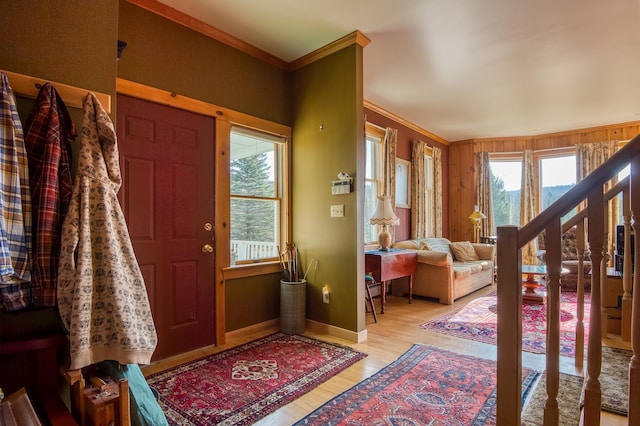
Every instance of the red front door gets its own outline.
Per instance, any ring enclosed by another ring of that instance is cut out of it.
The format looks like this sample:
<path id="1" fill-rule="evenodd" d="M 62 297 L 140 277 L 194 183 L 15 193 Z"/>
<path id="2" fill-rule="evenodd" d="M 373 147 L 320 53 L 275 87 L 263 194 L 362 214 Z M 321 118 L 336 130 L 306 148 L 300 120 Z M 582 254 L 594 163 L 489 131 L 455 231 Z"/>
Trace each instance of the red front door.
<path id="1" fill-rule="evenodd" d="M 117 101 L 117 131 L 123 182 L 119 196 L 127 221 L 136 256 L 145 279 L 158 336 L 158 344 L 152 359 L 156 360 L 215 343 L 214 257 L 213 248 L 214 200 L 214 154 L 215 120 L 209 117 L 118 94 Z"/>

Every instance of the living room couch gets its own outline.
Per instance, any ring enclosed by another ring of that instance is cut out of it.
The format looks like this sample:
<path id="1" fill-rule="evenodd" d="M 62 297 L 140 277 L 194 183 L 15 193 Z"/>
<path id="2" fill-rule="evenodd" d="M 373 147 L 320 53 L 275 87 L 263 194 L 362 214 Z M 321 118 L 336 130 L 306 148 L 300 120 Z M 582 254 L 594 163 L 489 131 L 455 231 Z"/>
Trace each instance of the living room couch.
<path id="1" fill-rule="evenodd" d="M 413 277 L 413 295 L 417 295 L 437 299 L 440 304 L 451 304 L 457 299 L 493 283 L 494 279 L 495 245 L 465 242 L 452 242 L 445 238 L 424 238 L 426 239 L 400 241 L 394 244 L 393 248 L 416 250 L 418 257 L 418 264 L 416 272 Z M 393 294 L 408 294 L 408 280 L 394 282 Z"/>

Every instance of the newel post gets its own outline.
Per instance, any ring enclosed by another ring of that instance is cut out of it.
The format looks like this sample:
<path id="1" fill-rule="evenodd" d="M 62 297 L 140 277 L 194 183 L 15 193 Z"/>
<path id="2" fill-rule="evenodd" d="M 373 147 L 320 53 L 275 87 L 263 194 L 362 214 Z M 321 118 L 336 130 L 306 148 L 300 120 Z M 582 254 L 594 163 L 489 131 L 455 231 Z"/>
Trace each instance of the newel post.
<path id="1" fill-rule="evenodd" d="M 518 242 L 518 228 L 514 226 L 499 226 L 497 230 L 497 261 L 498 269 L 497 292 L 498 296 L 497 311 L 497 421 L 497 425 L 515 425 L 521 423 L 522 340 L 522 271 L 521 251 Z"/>

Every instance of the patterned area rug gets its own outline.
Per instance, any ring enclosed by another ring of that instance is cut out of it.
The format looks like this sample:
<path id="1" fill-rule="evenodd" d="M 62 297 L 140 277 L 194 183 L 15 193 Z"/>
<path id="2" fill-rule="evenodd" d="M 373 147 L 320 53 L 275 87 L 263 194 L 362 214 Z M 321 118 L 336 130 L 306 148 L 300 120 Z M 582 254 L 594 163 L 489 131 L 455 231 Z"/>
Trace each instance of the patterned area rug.
<path id="1" fill-rule="evenodd" d="M 582 391 L 583 381 L 583 377 L 560 373 L 559 389 L 557 398 L 559 411 L 559 425 L 576 425 L 580 424 L 581 406 L 580 396 Z M 541 377 L 522 413 L 522 424 L 528 426 L 542 426 L 544 417 L 544 407 L 547 399 L 546 382 L 546 372 L 544 372 Z"/>
<path id="2" fill-rule="evenodd" d="M 607 411 L 624 416 L 628 416 L 628 395 L 629 365 L 633 352 L 629 350 L 621 349 L 610 347 L 602 347 L 602 356 L 601 373 L 599 377 L 602 392 L 601 405 L 602 410 Z"/>
<path id="3" fill-rule="evenodd" d="M 497 297 L 495 292 L 487 296 L 478 298 L 459 309 L 441 317 L 422 324 L 422 328 L 440 333 L 496 345 L 497 337 Z M 535 353 L 546 353 L 546 305 L 523 304 L 522 311 L 522 323 L 523 351 Z M 561 297 L 561 309 L 560 356 L 574 357 L 575 351 L 575 329 L 577 321 L 577 314 L 576 293 L 563 293 Z M 588 328 L 590 308 L 589 300 L 591 294 L 585 294 L 585 310 L 584 314 L 585 334 L 585 343 L 588 339 Z"/>
<path id="4" fill-rule="evenodd" d="M 288 335 L 277 333 L 231 349 L 205 357 L 147 377 L 148 384 L 159 391 L 159 401 L 170 425 L 250 424 L 297 398 L 367 355 L 349 348 L 299 335 Z"/>
<path id="5" fill-rule="evenodd" d="M 297 423 L 297 425 L 440 425 L 459 426 L 495 424 L 496 384 L 496 362 L 423 345 L 416 344 L 393 363 L 331 400 Z M 524 401 L 540 373 L 523 368 L 523 379 L 522 392 Z"/>
<path id="6" fill-rule="evenodd" d="M 599 378 L 602 392 L 601 406 L 602 410 L 625 416 L 628 416 L 628 369 L 632 351 L 608 347 L 603 347 L 601 374 Z M 584 392 L 583 388 L 585 381 L 583 377 L 560 373 L 560 383 L 558 395 L 558 402 L 560 413 L 559 425 L 578 425 L 580 420 L 581 408 L 583 404 Z M 524 409 L 522 417 L 523 426 L 543 426 L 544 406 L 547 398 L 546 387 L 546 371 L 540 379 Z"/>

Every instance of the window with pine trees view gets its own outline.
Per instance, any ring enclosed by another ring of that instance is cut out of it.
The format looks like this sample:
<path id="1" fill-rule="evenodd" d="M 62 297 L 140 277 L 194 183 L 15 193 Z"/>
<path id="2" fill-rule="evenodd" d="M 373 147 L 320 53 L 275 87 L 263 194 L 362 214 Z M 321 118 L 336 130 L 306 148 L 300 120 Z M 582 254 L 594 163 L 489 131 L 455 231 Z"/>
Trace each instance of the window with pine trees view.
<path id="1" fill-rule="evenodd" d="M 231 221 L 230 227 L 231 235 L 231 264 L 277 258 L 280 241 L 280 222 L 282 197 L 281 174 L 283 139 L 244 128 L 233 127 L 231 133 L 230 189 L 231 197 L 230 213 Z"/>
<path id="2" fill-rule="evenodd" d="M 496 228 L 505 225 L 515 225 L 519 227 L 521 178 L 522 162 L 519 158 L 515 160 L 502 160 L 490 161 L 492 201 L 493 206 L 494 222 Z"/>
<path id="3" fill-rule="evenodd" d="M 570 155 L 543 157 L 539 159 L 541 201 L 540 210 L 544 210 L 568 191 L 576 185 L 576 157 L 574 153 Z M 566 215 L 563 221 L 575 214 L 575 210 Z"/>
<path id="4" fill-rule="evenodd" d="M 492 201 L 495 226 L 511 225 L 520 226 L 520 203 L 522 160 L 518 159 L 498 159 L 490 161 Z M 547 155 L 538 157 L 537 174 L 539 181 L 538 186 L 535 190 L 539 201 L 537 210 L 540 212 L 548 207 L 576 184 L 576 158 L 574 153 L 566 155 Z M 574 215 L 575 210 L 564 216 L 563 221 Z"/>

